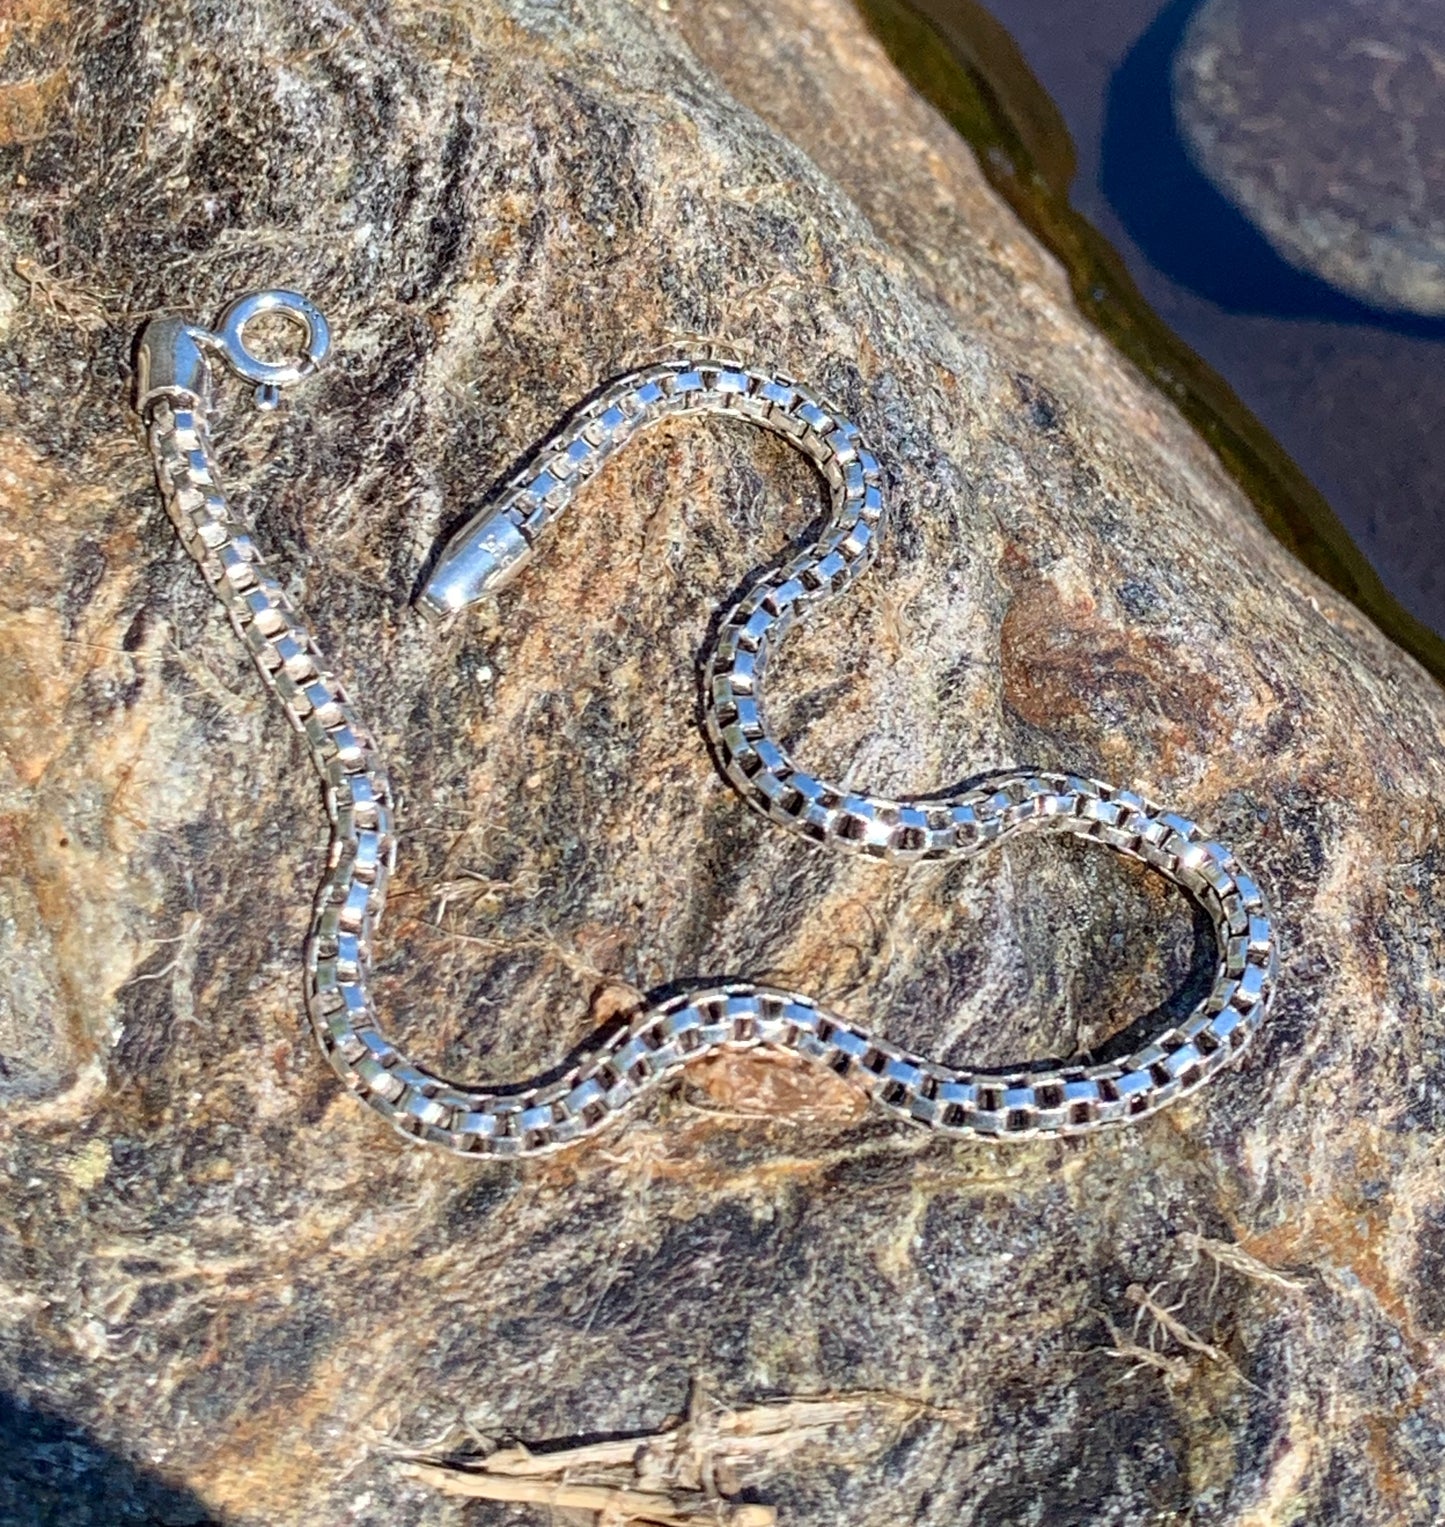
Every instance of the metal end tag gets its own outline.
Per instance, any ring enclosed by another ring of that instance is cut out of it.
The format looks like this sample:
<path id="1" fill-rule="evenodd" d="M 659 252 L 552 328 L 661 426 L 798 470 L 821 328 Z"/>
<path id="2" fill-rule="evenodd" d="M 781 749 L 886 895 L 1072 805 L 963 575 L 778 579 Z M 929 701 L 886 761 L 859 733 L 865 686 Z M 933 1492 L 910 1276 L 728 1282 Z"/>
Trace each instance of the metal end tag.
<path id="1" fill-rule="evenodd" d="M 489 594 L 499 591 L 531 558 L 532 548 L 506 514 L 493 514 L 485 518 L 480 515 L 466 525 L 451 539 L 435 570 L 417 599 L 417 608 L 431 620 L 438 621 Z"/>

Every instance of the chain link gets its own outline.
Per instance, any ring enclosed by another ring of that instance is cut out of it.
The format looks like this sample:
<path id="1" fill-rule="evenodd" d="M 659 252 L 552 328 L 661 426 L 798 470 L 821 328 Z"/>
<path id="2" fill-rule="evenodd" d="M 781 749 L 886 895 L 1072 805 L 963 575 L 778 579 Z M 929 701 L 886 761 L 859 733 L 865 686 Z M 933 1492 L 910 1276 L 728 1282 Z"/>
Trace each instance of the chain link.
<path id="1" fill-rule="evenodd" d="M 1220 954 L 1210 993 L 1183 1022 L 1168 1026 L 1128 1058 L 979 1070 L 946 1067 L 895 1046 L 796 992 L 736 981 L 647 1006 L 621 1031 L 597 1036 L 563 1072 L 507 1087 L 456 1085 L 413 1063 L 383 1035 L 367 984 L 397 845 L 393 794 L 369 730 L 218 484 L 206 426 L 210 376 L 184 346 L 221 354 L 238 371 L 234 338 L 160 319 L 142 338 L 139 400 L 166 509 L 283 710 L 303 738 L 321 783 L 331 831 L 326 873 L 316 897 L 305 955 L 306 1006 L 323 1051 L 346 1085 L 405 1136 L 466 1156 L 532 1156 L 564 1148 L 604 1128 L 635 1101 L 705 1054 L 765 1047 L 806 1057 L 863 1087 L 882 1110 L 943 1135 L 1011 1140 L 1080 1133 L 1145 1116 L 1199 1087 L 1238 1057 L 1263 1021 L 1278 970 L 1275 930 L 1263 893 L 1232 852 L 1186 818 L 1091 778 L 1021 771 L 947 799 L 893 801 L 832 785 L 800 769 L 766 727 L 761 686 L 769 654 L 795 622 L 849 586 L 872 562 L 887 515 L 882 471 L 855 426 L 806 388 L 780 376 L 721 361 L 661 365 L 623 378 L 577 415 L 449 546 L 418 605 L 435 620 L 502 584 L 534 555 L 540 539 L 604 462 L 645 426 L 672 415 L 708 413 L 748 420 L 780 435 L 814 463 L 830 490 L 832 513 L 820 539 L 763 576 L 724 621 L 705 669 L 705 728 L 729 782 L 760 814 L 822 846 L 897 863 L 965 858 L 1018 833 L 1067 834 L 1141 860 L 1186 892 L 1210 917 Z"/>

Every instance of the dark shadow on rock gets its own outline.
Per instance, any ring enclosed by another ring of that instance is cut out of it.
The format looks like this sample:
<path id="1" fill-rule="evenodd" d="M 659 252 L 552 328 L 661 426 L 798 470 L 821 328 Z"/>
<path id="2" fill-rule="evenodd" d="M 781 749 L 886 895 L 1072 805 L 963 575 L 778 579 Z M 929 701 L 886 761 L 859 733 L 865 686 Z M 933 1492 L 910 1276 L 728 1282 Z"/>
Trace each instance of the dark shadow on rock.
<path id="1" fill-rule="evenodd" d="M 77 1424 L 0 1391 L 0 1522 L 6 1527 L 222 1527 L 222 1520 L 194 1495 L 116 1454 Z"/>
<path id="2" fill-rule="evenodd" d="M 1193 162 L 1176 119 L 1173 92 L 1174 64 L 1188 25 L 1205 0 L 1171 0 L 1124 58 L 1107 88 L 1099 187 L 1144 258 L 1172 282 L 1232 313 L 1375 327 L 1414 338 L 1445 340 L 1445 320 L 1374 308 L 1286 261 L 1246 217 Z"/>

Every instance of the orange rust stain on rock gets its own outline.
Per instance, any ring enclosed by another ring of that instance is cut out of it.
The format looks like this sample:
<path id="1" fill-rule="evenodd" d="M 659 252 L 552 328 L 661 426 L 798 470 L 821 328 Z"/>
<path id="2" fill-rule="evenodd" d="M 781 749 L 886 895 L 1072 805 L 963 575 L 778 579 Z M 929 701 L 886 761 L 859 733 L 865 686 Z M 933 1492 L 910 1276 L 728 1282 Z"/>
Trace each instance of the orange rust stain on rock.
<path id="1" fill-rule="evenodd" d="M 16 435 L 0 435 L 0 571 L 8 577 L 23 577 L 39 569 L 33 565 L 42 561 L 37 544 L 29 535 L 37 513 L 54 505 L 67 486 L 56 464 L 46 462 L 36 450 Z"/>
<path id="2" fill-rule="evenodd" d="M 688 1068 L 687 1079 L 701 1090 L 716 1106 L 731 1113 L 794 1121 L 826 1120 L 851 1123 L 868 1112 L 867 1096 L 826 1068 L 794 1057 L 755 1051 L 715 1055 Z"/>
<path id="3" fill-rule="evenodd" d="M 826 1002 L 875 980 L 879 965 L 889 957 L 890 937 L 887 911 L 878 901 L 876 884 L 865 881 L 861 886 L 846 880 L 831 888 L 817 912 L 799 932 L 785 960 L 764 972 L 768 982 L 786 989 L 801 989 Z"/>
<path id="4" fill-rule="evenodd" d="M 637 988 L 619 980 L 609 979 L 593 991 L 588 1010 L 588 1019 L 591 1030 L 596 1030 L 606 1025 L 628 1021 L 638 1013 L 645 1004 L 644 996 Z"/>
<path id="5" fill-rule="evenodd" d="M 1149 633 L 1114 625 L 1100 615 L 1096 600 L 1086 595 L 1069 596 L 1048 579 L 1034 577 L 1020 583 L 1005 613 L 999 636 L 1003 699 L 1012 711 L 1026 722 L 1052 731 L 1066 723 L 1076 736 L 1081 729 L 1101 746 L 1108 740 L 1111 711 L 1155 718 L 1152 729 L 1165 767 L 1176 751 L 1195 746 L 1221 723 L 1223 692 L 1215 678 L 1182 665 L 1177 647 Z"/>
<path id="6" fill-rule="evenodd" d="M 1402 1474 L 1399 1444 L 1400 1434 L 1397 1419 L 1376 1415 L 1363 1417 L 1367 1453 L 1374 1465 L 1374 1482 L 1381 1495 L 1390 1503 L 1401 1503 L 1405 1500 L 1408 1481 Z"/>
<path id="7" fill-rule="evenodd" d="M 1382 1207 L 1332 1196 L 1311 1201 L 1306 1214 L 1257 1235 L 1242 1227 L 1236 1229 L 1236 1241 L 1246 1252 L 1269 1264 L 1284 1266 L 1300 1263 L 1348 1268 L 1401 1331 L 1411 1331 L 1410 1309 L 1398 1290 L 1382 1253 L 1388 1242 L 1388 1213 Z"/>
<path id="8" fill-rule="evenodd" d="M 52 106 L 63 90 L 67 79 L 64 71 L 56 70 L 36 78 L 0 84 L 0 144 L 15 145 L 34 141 L 43 135 L 44 124 Z"/>
<path id="9" fill-rule="evenodd" d="M 8 0 L 6 7 L 0 14 L 0 59 L 17 35 L 27 35 L 68 20 L 72 9 L 68 0 Z"/>
<path id="10" fill-rule="evenodd" d="M 308 1422 L 315 1426 L 334 1414 L 339 1394 L 355 1383 L 355 1373 L 334 1374 L 331 1385 L 313 1385 L 305 1394 L 288 1393 L 283 1400 L 262 1406 L 237 1421 L 225 1440 L 188 1481 L 210 1505 L 225 1513 L 248 1511 L 254 1507 L 258 1490 L 263 1489 L 270 1509 L 278 1520 L 304 1505 L 317 1480 L 336 1463 L 302 1439 L 302 1428 Z M 278 1435 L 288 1438 L 285 1450 L 273 1446 Z"/>
<path id="11" fill-rule="evenodd" d="M 63 68 L 54 68 L 46 72 L 0 83 L 0 144 L 19 144 L 32 141 L 41 136 L 50 109 L 64 91 L 69 76 Z M 0 59 L 4 59 L 17 40 L 33 41 L 43 32 L 68 21 L 70 10 L 69 0 L 9 0 L 0 9 Z"/>
<path id="12" fill-rule="evenodd" d="M 67 664 L 59 643 L 59 623 L 47 612 L 27 612 L 15 618 L 0 617 L 0 681 L 10 702 L 0 717 L 0 754 L 23 786 L 36 786 L 54 761 L 74 739 L 74 728 L 68 724 L 65 708 L 74 688 L 94 661 L 90 654 L 83 654 L 84 666 Z"/>
<path id="13" fill-rule="evenodd" d="M 583 923 L 574 929 L 571 936 L 571 942 L 578 956 L 594 970 L 605 972 L 617 969 L 624 963 L 635 936 L 630 930 L 614 924 L 594 920 Z M 622 986 L 619 981 L 609 985 Z M 624 986 L 624 992 L 632 989 Z"/>

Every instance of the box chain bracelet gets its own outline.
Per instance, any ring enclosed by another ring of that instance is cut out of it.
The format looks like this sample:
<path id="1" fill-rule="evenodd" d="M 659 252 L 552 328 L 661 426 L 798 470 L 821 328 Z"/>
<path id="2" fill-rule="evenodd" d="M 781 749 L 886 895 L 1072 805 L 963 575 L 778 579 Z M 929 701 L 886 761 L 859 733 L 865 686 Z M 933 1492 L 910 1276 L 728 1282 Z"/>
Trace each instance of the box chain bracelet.
<path id="1" fill-rule="evenodd" d="M 1220 951 L 1211 990 L 1190 1015 L 1123 1059 L 960 1070 L 904 1051 L 799 993 L 738 981 L 649 1004 L 626 1026 L 576 1051 L 566 1070 L 514 1085 L 482 1087 L 449 1082 L 409 1060 L 383 1035 L 367 985 L 398 840 L 392 791 L 369 730 L 219 484 L 208 434 L 213 357 L 253 384 L 263 408 L 325 361 L 331 343 L 325 318 L 300 294 L 275 289 L 239 299 L 211 332 L 177 317 L 151 321 L 138 343 L 136 395 L 166 510 L 266 683 L 303 739 L 322 786 L 330 827 L 327 869 L 315 901 L 304 960 L 306 1006 L 322 1050 L 345 1084 L 406 1137 L 470 1157 L 527 1157 L 561 1149 L 595 1133 L 690 1062 L 720 1050 L 770 1049 L 805 1057 L 861 1085 L 881 1109 L 942 1136 L 1014 1140 L 1081 1133 L 1143 1117 L 1197 1089 L 1239 1057 L 1262 1022 L 1275 988 L 1278 946 L 1266 897 L 1232 852 L 1189 820 L 1128 791 L 1072 775 L 1016 772 L 947 799 L 891 801 L 828 783 L 802 770 L 766 727 L 762 688 L 768 658 L 791 626 L 849 587 L 871 564 L 887 521 L 883 473 L 856 426 L 805 387 L 785 377 L 717 360 L 663 364 L 624 377 L 572 417 L 488 508 L 453 536 L 417 603 L 421 614 L 436 621 L 499 589 L 537 554 L 548 528 L 609 458 L 645 426 L 671 416 L 703 414 L 746 420 L 778 435 L 812 462 L 830 490 L 831 513 L 821 537 L 762 576 L 721 625 L 703 677 L 705 730 L 729 783 L 761 815 L 823 847 L 901 864 L 967 858 L 1017 833 L 1067 834 L 1141 860 L 1181 888 L 1209 915 Z M 292 361 L 266 362 L 245 345 L 245 325 L 272 312 L 304 330 L 303 352 Z"/>

